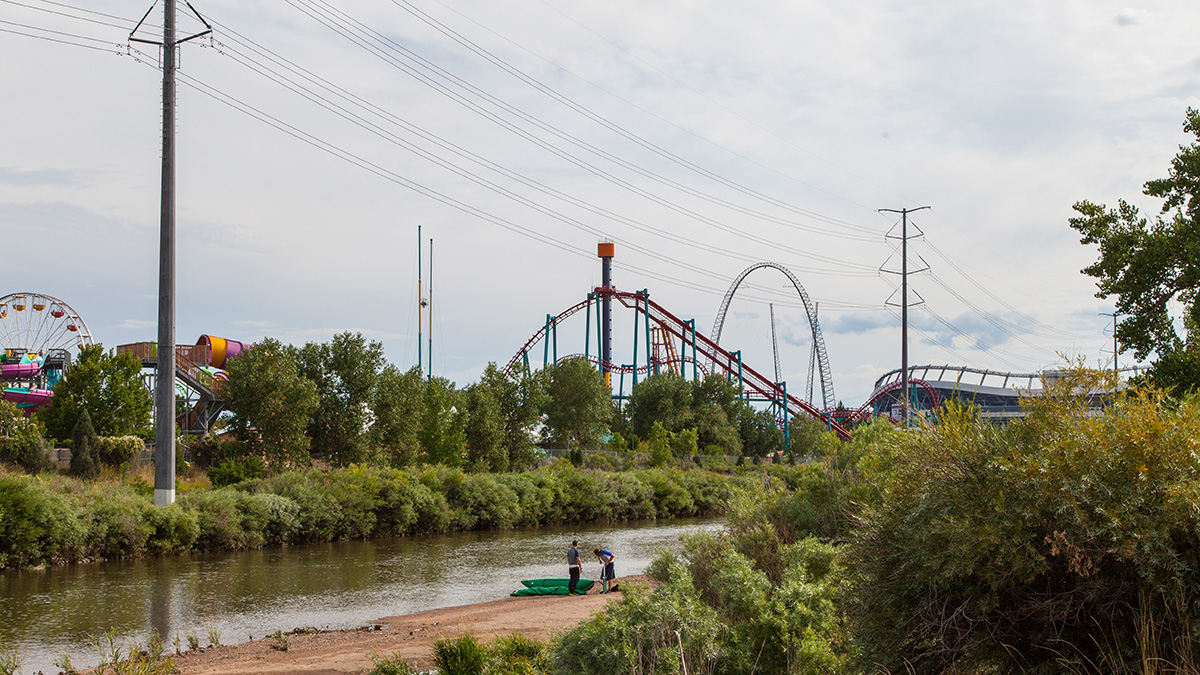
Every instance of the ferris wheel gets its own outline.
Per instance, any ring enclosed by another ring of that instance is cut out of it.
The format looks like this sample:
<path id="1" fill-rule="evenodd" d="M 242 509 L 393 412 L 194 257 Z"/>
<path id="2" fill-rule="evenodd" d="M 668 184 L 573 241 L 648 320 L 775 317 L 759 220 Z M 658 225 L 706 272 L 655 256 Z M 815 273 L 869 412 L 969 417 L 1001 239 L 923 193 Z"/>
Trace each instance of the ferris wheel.
<path id="1" fill-rule="evenodd" d="M 52 350 L 65 350 L 72 352 L 94 343 L 84 320 L 65 302 L 51 296 L 39 293 L 21 292 L 0 297 L 0 350 L 22 350 L 31 354 L 47 354 Z"/>

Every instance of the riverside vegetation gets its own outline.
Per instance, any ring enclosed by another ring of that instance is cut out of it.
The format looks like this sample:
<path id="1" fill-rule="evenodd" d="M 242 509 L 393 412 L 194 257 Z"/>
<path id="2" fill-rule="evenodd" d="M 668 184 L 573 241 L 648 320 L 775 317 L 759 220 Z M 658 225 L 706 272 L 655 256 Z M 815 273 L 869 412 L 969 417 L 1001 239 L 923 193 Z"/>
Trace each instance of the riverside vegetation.
<path id="1" fill-rule="evenodd" d="M 647 571 L 661 586 L 628 588 L 621 600 L 517 662 L 475 645 L 448 643 L 439 648 L 476 654 L 437 671 L 444 675 L 598 672 L 619 674 L 878 673 L 1048 674 L 1067 673 L 1194 674 L 1200 665 L 1200 397 L 1169 398 L 1156 388 L 1130 388 L 1097 410 L 1094 398 L 1079 392 L 1112 391 L 1113 375 L 1077 368 L 1024 403 L 1028 416 L 1005 427 L 993 426 L 968 406 L 953 403 L 940 410 L 937 424 L 906 433 L 882 423 L 860 428 L 850 444 L 829 443 L 817 463 L 772 472 L 748 490 L 732 494 L 724 532 L 687 536 L 681 555 L 662 553 Z M 402 672 L 394 661 L 380 662 L 377 673 Z"/>

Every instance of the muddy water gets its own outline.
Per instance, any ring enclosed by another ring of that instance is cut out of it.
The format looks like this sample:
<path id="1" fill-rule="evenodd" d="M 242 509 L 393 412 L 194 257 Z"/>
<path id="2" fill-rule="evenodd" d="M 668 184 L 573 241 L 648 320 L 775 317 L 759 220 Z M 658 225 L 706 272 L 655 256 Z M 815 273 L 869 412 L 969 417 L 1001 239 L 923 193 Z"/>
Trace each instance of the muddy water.
<path id="1" fill-rule="evenodd" d="M 186 649 L 189 634 L 208 644 L 210 634 L 226 645 L 300 627 L 345 628 L 359 626 L 381 617 L 502 598 L 520 587 L 520 579 L 566 576 L 565 553 L 571 538 L 579 538 L 582 551 L 605 547 L 617 554 L 617 576 L 642 573 L 659 548 L 679 549 L 681 534 L 720 527 L 715 520 L 575 526 L 516 531 L 468 533 L 364 542 L 343 542 L 247 552 L 71 566 L 0 573 L 0 634 L 9 645 L 16 644 L 24 663 L 19 673 L 59 673 L 55 663 L 66 652 L 75 667 L 96 666 L 100 657 L 93 640 L 110 630 L 115 631 L 120 645 L 143 640 L 156 629 L 169 646 L 177 637 Z M 583 577 L 598 578 L 599 566 L 586 564 Z"/>

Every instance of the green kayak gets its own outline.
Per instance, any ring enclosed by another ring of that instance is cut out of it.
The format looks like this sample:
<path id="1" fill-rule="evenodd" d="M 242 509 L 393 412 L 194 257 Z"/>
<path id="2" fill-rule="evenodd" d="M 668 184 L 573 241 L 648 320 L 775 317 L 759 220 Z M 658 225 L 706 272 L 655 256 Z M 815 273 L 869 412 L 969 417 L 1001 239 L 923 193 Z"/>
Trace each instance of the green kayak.
<path id="1" fill-rule="evenodd" d="M 561 587 L 565 589 L 569 586 L 570 580 L 566 578 L 545 578 L 541 579 L 524 580 L 520 583 L 527 588 L 550 588 Z M 579 592 L 586 592 L 594 586 L 595 581 L 588 579 L 580 579 L 577 583 L 576 590 Z"/>

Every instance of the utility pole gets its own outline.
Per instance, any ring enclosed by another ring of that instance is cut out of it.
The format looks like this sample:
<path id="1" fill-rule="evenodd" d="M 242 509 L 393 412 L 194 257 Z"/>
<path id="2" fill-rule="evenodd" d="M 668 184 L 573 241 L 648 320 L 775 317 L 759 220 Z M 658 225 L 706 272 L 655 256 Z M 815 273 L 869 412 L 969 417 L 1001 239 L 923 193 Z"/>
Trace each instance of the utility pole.
<path id="1" fill-rule="evenodd" d="M 176 0 L 165 0 L 162 42 L 135 37 L 153 9 L 153 5 L 129 34 L 128 41 L 156 45 L 162 49 L 163 84 L 162 89 L 162 151 L 160 217 L 160 255 L 157 351 L 154 400 L 155 406 L 155 476 L 153 501 L 156 506 L 170 505 L 175 499 L 175 383 L 176 363 L 175 340 L 175 195 L 176 49 L 180 44 L 212 33 L 212 26 L 188 3 L 189 8 L 205 27 L 204 31 L 182 39 L 176 39 Z"/>
<path id="2" fill-rule="evenodd" d="M 908 268 L 907 245 L 908 238 L 907 231 L 907 215 L 913 212 L 930 208 L 928 205 L 916 208 L 896 210 L 892 209 L 879 209 L 880 212 L 898 213 L 902 215 L 901 248 L 901 315 L 902 324 L 901 347 L 902 414 L 903 425 L 906 429 L 910 424 L 909 403 L 908 330 L 908 287 L 907 278 L 909 273 Z"/>
<path id="3" fill-rule="evenodd" d="M 175 190 L 176 14 L 176 0 L 164 0 L 163 55 L 163 87 L 161 195 L 160 204 L 160 258 L 156 389 L 155 393 L 156 413 L 154 504 L 159 507 L 175 502 L 175 225 Z"/>

